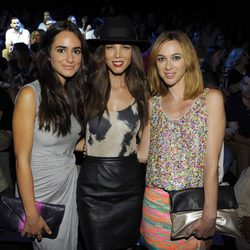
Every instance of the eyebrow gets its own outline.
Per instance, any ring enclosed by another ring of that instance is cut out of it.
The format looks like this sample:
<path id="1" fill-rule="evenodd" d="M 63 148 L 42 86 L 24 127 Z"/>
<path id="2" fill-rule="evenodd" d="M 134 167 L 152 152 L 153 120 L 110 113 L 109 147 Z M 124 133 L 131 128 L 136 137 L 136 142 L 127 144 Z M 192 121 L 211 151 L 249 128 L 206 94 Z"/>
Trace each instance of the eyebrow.
<path id="1" fill-rule="evenodd" d="M 178 52 L 171 55 L 173 56 L 178 55 L 182 55 L 182 53 Z"/>
<path id="2" fill-rule="evenodd" d="M 172 56 L 170 57 L 180 55 L 181 57 L 182 54 L 178 52 L 176 53 L 175 53 L 169 56 Z M 162 56 L 166 57 L 166 56 L 162 54 L 158 54 L 158 56 Z"/>
<path id="3" fill-rule="evenodd" d="M 61 45 L 57 45 L 59 46 L 56 46 L 56 48 L 61 48 L 65 49 L 69 48 L 69 47 Z M 81 47 L 73 47 L 73 49 L 81 49 Z"/>

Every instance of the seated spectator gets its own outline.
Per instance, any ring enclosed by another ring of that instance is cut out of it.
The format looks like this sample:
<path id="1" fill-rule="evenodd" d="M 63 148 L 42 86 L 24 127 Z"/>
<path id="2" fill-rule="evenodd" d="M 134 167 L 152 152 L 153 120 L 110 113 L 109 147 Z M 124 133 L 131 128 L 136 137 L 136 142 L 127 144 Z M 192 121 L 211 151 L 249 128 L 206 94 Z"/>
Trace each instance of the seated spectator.
<path id="1" fill-rule="evenodd" d="M 38 25 L 38 29 L 41 29 L 45 31 L 47 30 L 46 24 L 47 20 L 52 19 L 51 15 L 49 11 L 44 11 L 43 16 L 43 21 L 39 23 L 41 24 Z"/>
<path id="2" fill-rule="evenodd" d="M 4 57 L 7 59 L 9 59 L 9 53 L 12 51 L 14 44 L 19 43 L 21 42 L 26 44 L 29 48 L 30 44 L 30 34 L 29 30 L 25 29 L 18 18 L 16 17 L 12 17 L 11 20 L 10 26 L 11 28 L 6 31 L 5 38 L 5 44 L 6 50 L 5 48 L 2 52 L 3 57 Z"/>
<path id="3" fill-rule="evenodd" d="M 224 87 L 227 92 L 227 96 L 233 95 L 239 93 L 240 89 L 240 82 L 246 73 L 246 68 L 249 62 L 248 63 L 249 56 L 248 58 L 248 53 L 246 47 L 239 47 L 231 50 L 225 62 L 224 75 L 225 79 L 224 80 Z"/>
<path id="4" fill-rule="evenodd" d="M 222 76 L 223 72 L 223 58 L 224 56 L 223 51 L 220 47 L 216 46 L 212 46 L 208 48 L 207 47 L 205 57 L 201 64 L 201 68 L 202 72 L 211 71 L 213 71 L 217 73 L 219 77 L 219 78 Z M 221 80 L 221 79 L 218 80 L 222 81 Z"/>
<path id="5" fill-rule="evenodd" d="M 240 83 L 242 79 L 244 76 L 245 75 L 237 70 L 233 69 L 229 71 L 227 78 L 227 88 L 228 94 L 229 96 L 237 94 L 240 92 Z"/>
<path id="6" fill-rule="evenodd" d="M 76 16 L 72 15 L 71 15 L 69 16 L 68 16 L 67 20 L 77 25 L 77 23 Z"/>
<path id="7" fill-rule="evenodd" d="M 45 24 L 46 28 L 47 31 L 51 26 L 52 25 L 57 22 L 51 18 L 48 18 L 48 19 Z"/>
<path id="8" fill-rule="evenodd" d="M 38 78 L 37 77 L 36 70 L 36 66 L 34 61 L 32 60 L 30 50 L 25 43 L 16 43 L 13 48 L 13 50 L 10 54 L 9 67 L 9 80 L 10 84 L 17 83 L 21 86 L 33 81 Z"/>
<path id="9" fill-rule="evenodd" d="M 241 91 L 236 95 L 230 96 L 226 101 L 226 113 L 227 121 L 226 140 L 226 144 L 231 150 L 236 160 L 236 173 L 239 178 L 242 171 L 247 168 L 250 164 L 250 76 L 245 76 L 240 83 L 240 87 Z"/>
<path id="10" fill-rule="evenodd" d="M 45 32 L 44 30 L 40 29 L 35 29 L 35 30 L 31 32 L 30 40 L 30 44 L 39 43 L 40 43 L 41 40 Z"/>
<path id="11" fill-rule="evenodd" d="M 104 23 L 103 19 L 99 18 L 95 18 L 93 22 L 93 29 L 85 33 L 85 36 L 86 40 L 89 39 L 99 39 L 100 37 L 100 31 Z"/>
<path id="12" fill-rule="evenodd" d="M 82 19 L 82 24 L 80 28 L 79 28 L 82 33 L 84 36 L 85 37 L 86 32 L 90 31 L 92 28 L 92 27 L 88 22 L 88 16 L 83 16 Z"/>

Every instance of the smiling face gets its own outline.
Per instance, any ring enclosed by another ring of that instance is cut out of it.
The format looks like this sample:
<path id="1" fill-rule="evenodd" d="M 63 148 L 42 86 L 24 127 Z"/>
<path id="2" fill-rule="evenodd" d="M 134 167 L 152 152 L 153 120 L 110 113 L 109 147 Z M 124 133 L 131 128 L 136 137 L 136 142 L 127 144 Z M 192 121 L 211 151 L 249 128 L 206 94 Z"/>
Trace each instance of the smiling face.
<path id="1" fill-rule="evenodd" d="M 163 44 L 159 51 L 156 64 L 159 75 L 164 82 L 170 87 L 180 82 L 183 82 L 186 69 L 185 62 L 183 56 L 182 49 L 179 42 L 175 40 L 171 40 Z"/>
<path id="2" fill-rule="evenodd" d="M 73 33 L 69 31 L 63 31 L 61 32 L 55 36 L 54 41 L 51 46 L 50 55 L 50 59 L 52 67 L 53 67 L 62 83 L 63 84 L 65 83 L 66 79 L 67 78 L 72 77 L 79 69 L 81 64 L 82 58 L 82 52 L 81 43 L 78 37 Z"/>
<path id="3" fill-rule="evenodd" d="M 120 44 L 108 44 L 110 45 L 105 45 L 105 62 L 108 68 L 110 73 L 114 75 L 120 75 L 124 74 L 126 69 L 128 68 L 131 63 L 132 57 L 132 49 L 130 45 Z"/>

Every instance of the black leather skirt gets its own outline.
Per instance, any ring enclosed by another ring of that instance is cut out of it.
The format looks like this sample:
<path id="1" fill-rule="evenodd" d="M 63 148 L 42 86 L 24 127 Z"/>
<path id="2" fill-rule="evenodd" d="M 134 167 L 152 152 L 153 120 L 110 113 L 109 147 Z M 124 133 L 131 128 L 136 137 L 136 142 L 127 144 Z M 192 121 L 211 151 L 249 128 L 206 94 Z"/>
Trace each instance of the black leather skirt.
<path id="1" fill-rule="evenodd" d="M 144 168 L 139 164 L 136 155 L 125 157 L 97 157 L 87 156 L 84 161 L 79 174 L 77 186 L 77 202 L 81 231 L 86 249 L 91 250 L 102 250 L 125 249 L 135 244 L 139 237 L 139 231 L 142 212 L 142 205 L 144 190 Z"/>

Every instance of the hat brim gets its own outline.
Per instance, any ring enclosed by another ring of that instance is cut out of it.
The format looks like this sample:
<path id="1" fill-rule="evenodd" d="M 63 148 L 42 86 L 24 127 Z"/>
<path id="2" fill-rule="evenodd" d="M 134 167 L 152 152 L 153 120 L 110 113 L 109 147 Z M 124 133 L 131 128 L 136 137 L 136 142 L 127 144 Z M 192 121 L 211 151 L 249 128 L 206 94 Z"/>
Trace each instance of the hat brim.
<path id="1" fill-rule="evenodd" d="M 125 44 L 138 46 L 141 50 L 145 51 L 146 50 L 150 47 L 150 45 L 149 41 L 145 40 L 131 40 L 117 39 L 113 40 L 99 39 L 87 39 L 86 41 L 90 49 L 90 50 L 94 51 L 98 46 L 108 44 Z"/>

